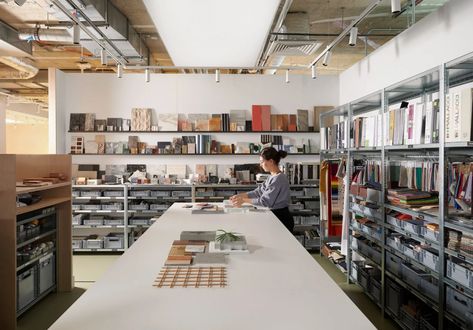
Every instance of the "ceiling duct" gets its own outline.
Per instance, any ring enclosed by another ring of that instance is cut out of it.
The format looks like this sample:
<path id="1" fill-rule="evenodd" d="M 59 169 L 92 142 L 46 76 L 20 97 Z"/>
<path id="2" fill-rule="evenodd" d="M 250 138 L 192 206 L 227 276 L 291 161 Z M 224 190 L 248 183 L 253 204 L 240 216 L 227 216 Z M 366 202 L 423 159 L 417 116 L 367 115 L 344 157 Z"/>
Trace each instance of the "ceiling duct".
<path id="1" fill-rule="evenodd" d="M 49 42 L 65 44 L 72 44 L 72 37 L 69 32 L 65 29 L 41 29 L 27 29 L 19 31 L 19 38 L 20 40 L 44 42 Z"/>
<path id="2" fill-rule="evenodd" d="M 146 45 L 139 35 L 129 22 L 126 16 L 108 0 L 61 0 L 61 4 L 73 11 L 73 7 L 71 3 L 79 8 L 82 13 L 89 19 L 94 22 L 100 22 L 99 26 L 94 27 L 92 26 L 87 27 L 97 38 L 103 40 L 103 37 L 97 33 L 96 28 L 112 42 L 120 52 L 111 48 L 108 49 L 117 57 L 125 57 L 129 63 L 142 64 L 148 64 L 149 55 L 149 51 Z M 103 47 L 93 40 L 82 30 L 80 44 L 90 51 L 95 56 L 100 58 L 100 53 Z M 69 17 L 64 13 L 58 10 L 55 14 L 59 20 L 69 20 Z M 84 18 L 78 15 L 81 21 L 87 23 Z"/>
<path id="3" fill-rule="evenodd" d="M 33 77 L 38 73 L 39 69 L 34 66 L 26 61 L 26 60 L 14 57 L 5 56 L 0 58 L 0 62 L 16 70 L 14 71 L 8 71 L 2 70 L 0 73 L 0 79 L 29 79 Z"/>

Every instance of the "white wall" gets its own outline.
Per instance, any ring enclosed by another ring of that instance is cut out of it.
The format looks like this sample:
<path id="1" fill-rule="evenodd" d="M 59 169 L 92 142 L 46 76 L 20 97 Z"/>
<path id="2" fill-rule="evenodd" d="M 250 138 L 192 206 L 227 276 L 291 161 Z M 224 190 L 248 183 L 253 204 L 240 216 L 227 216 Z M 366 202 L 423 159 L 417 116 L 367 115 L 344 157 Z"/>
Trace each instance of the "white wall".
<path id="1" fill-rule="evenodd" d="M 48 84 L 49 88 L 48 93 L 48 99 L 49 137 L 48 136 L 49 145 L 48 150 L 50 154 L 58 153 L 59 154 L 63 154 L 67 152 L 64 145 L 66 128 L 65 123 L 66 109 L 66 105 L 68 101 L 66 96 L 64 83 L 65 77 L 65 73 L 55 68 L 48 68 Z"/>
<path id="2" fill-rule="evenodd" d="M 90 112 L 96 113 L 97 120 L 109 117 L 131 118 L 131 108 L 138 107 L 154 108 L 154 113 L 222 113 L 234 109 L 247 109 L 247 120 L 251 119 L 251 104 L 272 104 L 272 113 L 296 113 L 297 109 L 310 109 L 309 114 L 315 105 L 338 105 L 338 76 L 324 77 L 314 80 L 306 76 L 291 75 L 289 84 L 285 84 L 285 76 L 261 75 L 221 75 L 220 83 L 216 83 L 213 75 L 182 75 L 178 74 L 152 75 L 150 83 L 145 83 L 143 74 L 125 74 L 120 80 L 113 74 L 97 74 L 63 73 L 61 85 L 56 87 L 57 98 L 56 103 L 65 105 L 58 108 L 64 121 L 57 126 L 57 137 L 62 140 L 57 146 L 57 152 L 69 151 L 71 133 L 66 133 L 69 127 L 69 113 Z M 163 157 L 141 156 L 74 156 L 74 163 L 114 164 L 139 163 L 188 163 L 192 170 L 194 164 L 208 163 L 213 164 L 258 162 L 257 156 L 211 156 L 169 156 Z M 225 134 L 215 134 L 216 139 L 223 142 L 254 142 L 259 140 L 259 134 Z M 155 144 L 158 139 L 162 141 L 169 140 L 174 136 L 185 135 L 184 132 L 174 134 L 139 134 L 141 141 Z M 107 141 L 127 141 L 128 134 L 106 134 Z M 300 156 L 292 156 L 287 161 L 314 161 L 316 157 Z M 318 139 L 318 134 L 311 133 L 292 137 Z M 82 134 L 88 139 L 93 140 L 95 134 Z"/>
<path id="3" fill-rule="evenodd" d="M 436 11 L 421 20 L 409 29 L 397 36 L 368 56 L 345 71 L 340 76 L 340 104 L 344 104 L 433 68 L 439 65 L 469 53 L 473 51 L 473 39 L 471 35 L 473 28 L 473 0 L 452 0 Z"/>

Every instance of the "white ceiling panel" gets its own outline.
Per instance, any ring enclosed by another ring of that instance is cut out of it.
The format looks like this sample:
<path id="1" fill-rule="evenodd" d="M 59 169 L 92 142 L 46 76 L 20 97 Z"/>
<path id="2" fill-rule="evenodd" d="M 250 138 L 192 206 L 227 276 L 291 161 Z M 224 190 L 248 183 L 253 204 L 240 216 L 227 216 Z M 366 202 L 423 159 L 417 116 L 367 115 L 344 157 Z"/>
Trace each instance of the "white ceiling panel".
<path id="1" fill-rule="evenodd" d="M 173 61 L 175 66 L 215 66 L 220 67 L 239 66 L 248 67 L 255 66 L 278 8 L 280 0 L 143 0 L 149 13 Z"/>

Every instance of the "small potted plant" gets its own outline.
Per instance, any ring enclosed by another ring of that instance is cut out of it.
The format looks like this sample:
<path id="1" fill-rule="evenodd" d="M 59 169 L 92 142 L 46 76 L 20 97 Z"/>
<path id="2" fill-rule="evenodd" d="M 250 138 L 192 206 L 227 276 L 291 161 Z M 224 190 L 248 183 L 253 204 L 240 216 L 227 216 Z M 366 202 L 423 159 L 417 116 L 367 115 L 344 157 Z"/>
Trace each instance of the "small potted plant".
<path id="1" fill-rule="evenodd" d="M 238 233 L 226 231 L 221 229 L 217 229 L 217 235 L 215 241 L 215 245 L 216 249 L 225 250 L 246 250 L 247 248 L 246 240 L 244 236 Z"/>

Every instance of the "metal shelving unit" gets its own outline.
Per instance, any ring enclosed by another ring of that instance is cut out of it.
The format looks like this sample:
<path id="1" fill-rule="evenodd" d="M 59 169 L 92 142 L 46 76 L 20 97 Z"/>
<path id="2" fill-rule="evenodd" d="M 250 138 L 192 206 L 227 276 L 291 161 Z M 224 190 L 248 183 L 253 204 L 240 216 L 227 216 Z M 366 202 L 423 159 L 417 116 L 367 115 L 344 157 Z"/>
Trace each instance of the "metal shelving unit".
<path id="1" fill-rule="evenodd" d="M 453 303 L 447 299 L 446 288 L 456 289 L 456 293 L 461 294 L 473 301 L 473 288 L 464 285 L 448 277 L 447 262 L 452 257 L 459 258 L 462 262 L 473 265 L 473 256 L 447 247 L 445 240 L 448 230 L 454 230 L 473 236 L 473 228 L 471 220 L 467 221 L 455 213 L 449 215 L 447 182 L 449 162 L 473 158 L 473 141 L 445 143 L 445 96 L 451 87 L 458 87 L 466 83 L 473 83 L 473 53 L 463 57 L 420 74 L 334 110 L 352 123 L 352 118 L 377 109 L 383 113 L 387 111 L 389 106 L 402 102 L 420 98 L 421 102 L 426 102 L 436 98 L 440 99 L 439 118 L 439 143 L 384 146 L 384 138 L 382 146 L 353 148 L 351 144 L 347 150 L 321 150 L 321 160 L 332 155 L 348 155 L 347 172 L 352 174 L 351 161 L 356 158 L 370 158 L 379 157 L 382 163 L 381 181 L 382 185 L 382 196 L 386 196 L 387 183 L 385 173 L 390 161 L 411 160 L 416 159 L 419 155 L 425 159 L 434 159 L 439 165 L 438 181 L 442 183 L 439 192 L 439 202 L 437 211 L 417 211 L 382 201 L 368 201 L 361 197 L 350 194 L 349 199 L 353 202 L 367 201 L 376 205 L 383 214 L 382 229 L 382 242 L 352 225 L 347 229 L 380 245 L 382 249 L 382 258 L 381 265 L 377 265 L 373 260 L 353 247 L 351 241 L 352 235 L 349 235 L 349 252 L 347 256 L 348 280 L 352 282 L 358 282 L 351 274 L 351 265 L 352 253 L 356 253 L 372 265 L 378 266 L 382 273 L 382 298 L 379 306 L 383 314 L 390 316 L 403 328 L 408 328 L 395 314 L 386 308 L 386 277 L 417 298 L 438 315 L 438 329 L 449 329 L 455 326 L 469 330 L 473 325 L 472 317 L 456 315 L 449 310 L 449 304 Z M 387 270 L 386 251 L 403 261 L 410 264 L 438 280 L 438 301 L 434 301 L 425 295 L 423 291 L 409 284 L 401 277 Z M 386 239 L 389 231 L 397 233 L 431 247 L 438 252 L 439 271 L 432 270 L 420 261 L 388 245 Z M 439 225 L 438 241 L 424 237 L 421 233 L 415 234 L 402 228 L 388 223 L 385 215 L 389 209 L 429 222 Z M 350 214 L 364 215 L 363 213 L 349 208 Z M 380 224 L 379 220 L 373 217 L 366 217 Z M 368 297 L 373 298 L 368 291 Z"/>

